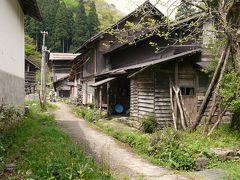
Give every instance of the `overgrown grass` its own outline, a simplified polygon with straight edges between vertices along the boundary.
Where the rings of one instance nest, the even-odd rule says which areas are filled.
[[[59,129],[54,121],[53,116],[48,113],[42,113],[38,104],[34,102],[28,104],[31,106],[29,114],[19,123],[7,131],[1,133],[0,141],[2,145],[0,149],[0,179],[67,179],[111,179],[110,173],[95,165],[92,159],[89,158],[81,151],[77,147],[66,134]],[[6,171],[5,166],[10,163],[14,163],[15,166],[12,172]],[[47,106],[50,111],[57,107],[48,104]]]
[[[227,179],[240,179],[240,161],[228,160],[230,161],[223,162],[218,159],[214,157],[209,157],[209,152],[211,148],[229,148],[233,149],[240,148],[240,132],[231,128],[229,124],[223,124],[218,127],[211,136],[207,138],[203,137],[202,132],[203,129],[201,127],[194,133],[190,133],[186,131],[179,131],[175,132],[174,130],[169,128],[164,130],[159,130],[152,134],[146,134],[139,132],[135,132],[127,130],[118,130],[114,129],[103,123],[100,121],[94,124],[99,128],[105,133],[115,138],[120,141],[129,145],[135,152],[157,165],[168,167],[178,170],[190,171],[194,169],[196,157],[202,156],[206,156],[210,158],[210,162],[208,168],[221,168],[226,170],[227,175]],[[76,114],[83,117],[81,113],[86,113],[86,109],[80,110]]]
[[[98,120],[99,120],[100,116],[101,118],[100,114],[100,111],[94,111],[93,109],[89,108],[90,109],[83,107],[75,107],[73,110],[74,113],[78,116],[88,121],[88,122],[92,122]]]
[[[240,135],[238,131],[234,131],[229,128],[229,125],[222,125],[215,131],[211,137],[207,138],[203,138],[202,134],[200,129],[196,132],[192,134],[190,133],[181,131],[176,134],[171,129],[161,130],[158,131],[153,134],[144,134],[140,132],[118,131],[108,126],[104,125],[100,123],[95,123],[101,130],[107,134],[112,136],[120,141],[129,145],[137,153],[150,161],[154,164],[166,167],[169,167],[178,170],[182,170],[186,171],[193,170],[195,164],[195,160],[196,156],[208,156],[210,148],[240,148]],[[210,162],[208,168],[221,168],[225,170],[227,175],[228,179],[240,179],[240,161],[234,161],[234,160],[223,162],[214,157],[210,158]],[[173,137],[177,137],[174,139]]]

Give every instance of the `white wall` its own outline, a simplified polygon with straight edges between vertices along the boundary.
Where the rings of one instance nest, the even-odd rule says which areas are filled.
[[[0,0],[0,70],[4,71],[11,74],[19,77],[24,78],[24,15],[20,6],[18,2],[18,0]]]
[[[24,15],[20,6],[18,0],[0,0],[0,105],[3,100],[3,103],[18,105],[22,106],[24,103],[24,64],[25,66],[24,59]]]

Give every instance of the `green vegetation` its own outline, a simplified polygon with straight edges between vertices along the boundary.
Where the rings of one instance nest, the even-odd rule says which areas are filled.
[[[83,0],[80,0],[79,6],[78,6],[75,19],[75,22],[73,26],[73,38],[72,45],[75,50],[79,47],[89,38],[90,32],[89,30],[88,32],[88,18],[86,14],[85,9],[83,2]]]
[[[1,104],[0,109],[0,132],[10,128],[16,123],[20,120],[23,114],[23,111],[19,108],[15,106],[9,105],[7,105]]]
[[[100,119],[100,111],[94,111],[93,109],[81,108],[77,107],[72,110],[76,113],[77,117],[78,116],[88,121],[88,122],[92,122],[97,120]]]
[[[34,62],[38,65],[40,64],[41,58],[41,54],[38,52],[34,43],[34,41],[29,35],[25,35],[25,56]]]
[[[99,27],[100,23],[98,17],[95,4],[94,1],[91,1],[89,6],[90,6],[89,12],[88,15],[88,26],[89,36],[91,37],[98,33],[99,31]]]
[[[207,138],[202,136],[202,132],[203,128],[201,126],[195,133],[190,133],[186,131],[174,131],[173,129],[169,128],[162,130],[157,130],[152,134],[145,134],[139,131],[135,131],[123,130],[115,129],[105,124],[100,121],[96,121],[95,126],[97,127],[105,133],[111,136],[124,143],[128,144],[135,152],[157,165],[168,167],[178,170],[189,171],[193,170],[195,167],[195,163],[196,157],[208,157],[210,161],[208,168],[221,168],[225,170],[227,174],[230,179],[238,179],[240,175],[240,160],[231,160],[223,162],[215,157],[210,156],[210,148],[229,148],[233,149],[240,148],[240,132],[231,128],[229,124],[224,124],[220,126],[215,130],[211,136]],[[78,116],[87,118],[86,114],[89,113],[93,114],[93,110],[78,107],[73,110]]]
[[[171,129],[160,130],[152,134],[144,134],[139,132],[121,131],[117,131],[114,129],[104,125],[99,122],[95,124],[104,132],[112,136],[122,142],[127,144],[132,147],[135,152],[157,165],[168,167],[178,170],[191,171],[195,166],[195,158],[198,156],[209,156],[208,154],[211,148],[235,148],[240,147],[240,136],[239,132],[231,130],[228,125],[223,125],[218,129],[214,132],[212,136],[206,139],[202,137],[202,129],[200,129],[196,132],[192,134],[187,132],[180,131],[176,132]],[[213,157],[209,157],[210,161],[208,168],[221,168],[226,171],[227,175],[231,179],[238,179],[240,176],[240,161],[235,160],[231,160],[223,162]]]
[[[157,126],[157,122],[155,116],[153,115],[149,116],[144,117],[144,118],[142,122],[142,128],[145,133],[152,133],[156,130]]]
[[[50,4],[48,0],[38,0],[38,4],[42,14],[43,18],[43,22],[38,22],[33,19],[29,17],[25,17],[25,26],[26,34],[33,38],[37,45],[37,49],[40,51],[41,50],[42,36],[40,32],[44,30],[49,33],[46,39],[46,43],[47,47],[56,52],[73,52],[78,48],[88,39],[93,36],[101,30],[112,24],[118,20],[123,15],[112,6],[108,4],[103,0],[90,1],[76,0],[52,0]]]
[[[192,7],[192,6],[181,1],[180,5],[178,6],[177,11],[175,17],[177,19],[181,19],[186,18],[194,14],[194,13],[198,13],[197,12],[196,8]]]
[[[29,103],[30,107],[30,111],[28,115],[25,116],[21,122],[17,123],[10,129],[6,131],[1,131],[0,142],[0,179],[73,179],[110,179],[111,177],[108,172],[96,166],[94,162],[78,149],[68,136],[59,129],[54,121],[53,116],[48,113],[41,113],[39,104],[35,103]],[[6,164],[14,164],[13,170],[5,170]],[[47,107],[50,111],[57,107],[48,104]]]

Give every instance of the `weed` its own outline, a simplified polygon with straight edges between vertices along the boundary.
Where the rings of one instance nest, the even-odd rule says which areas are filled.
[[[5,167],[5,164],[14,162],[16,165],[12,174],[9,174],[7,178],[14,179],[100,179],[111,179],[110,173],[95,165],[92,159],[88,158],[81,150],[79,150],[69,137],[58,128],[54,120],[53,116],[48,113],[44,113],[40,112],[39,104],[35,103],[29,103],[30,111],[28,115],[24,117],[22,121],[18,125],[11,128],[3,133],[1,131],[0,146],[0,157],[2,157],[2,164],[0,164],[0,173],[1,175]],[[54,109],[54,106],[48,105],[49,109]]]
[[[143,132],[148,133],[152,133],[156,130],[157,126],[157,121],[154,115],[149,115],[151,116],[147,116],[143,118],[142,124]]]

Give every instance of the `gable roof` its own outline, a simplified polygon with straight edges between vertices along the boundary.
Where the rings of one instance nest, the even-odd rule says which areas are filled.
[[[102,35],[106,34],[107,31],[115,27],[117,27],[117,26],[131,17],[135,14],[139,12],[144,8],[149,7],[147,8],[151,8],[152,11],[156,12],[160,16],[164,16],[164,14],[160,11],[148,0],[146,0],[144,3],[132,12],[121,19],[117,22],[111,26],[102,31],[89,39],[79,48],[74,52],[76,53],[81,51],[79,50],[81,50],[85,47],[86,47],[91,43],[97,40],[101,37],[102,37]]]
[[[42,21],[42,17],[36,1],[37,0],[18,0],[21,7],[25,15],[29,15],[30,16],[36,20],[38,21]]]

